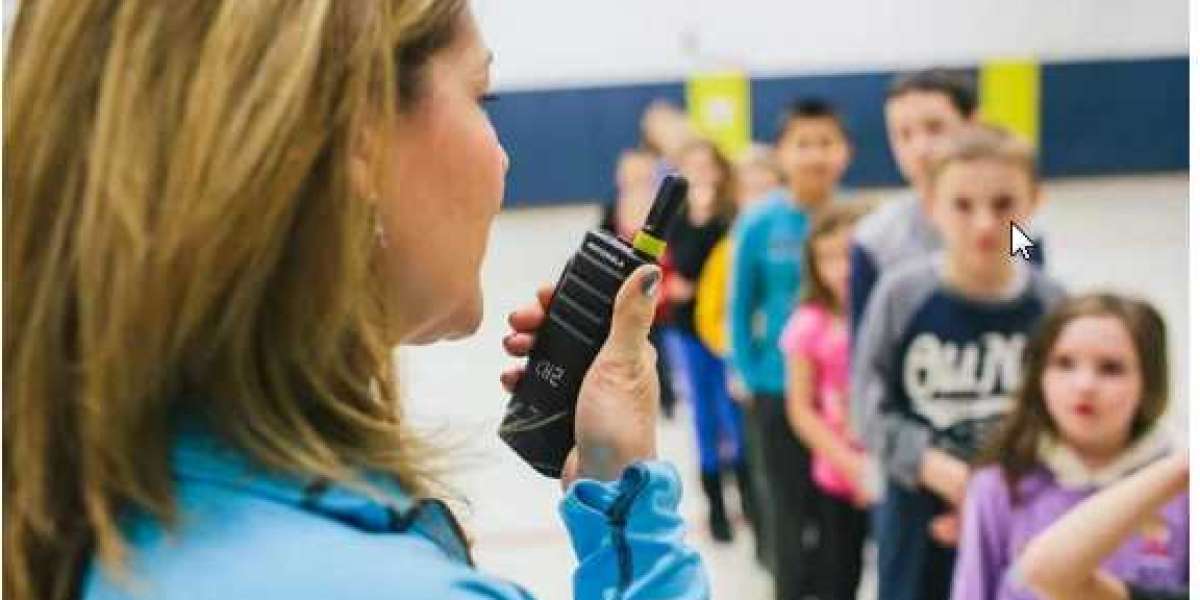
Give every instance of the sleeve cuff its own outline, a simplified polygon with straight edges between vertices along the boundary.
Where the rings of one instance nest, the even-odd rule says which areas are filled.
[[[641,461],[628,466],[618,480],[605,482],[588,479],[576,480],[569,488],[560,506],[560,513],[569,532],[577,558],[581,560],[613,542],[609,527],[620,524],[627,530],[649,535],[682,536],[683,523],[677,511],[681,496],[681,483],[677,472],[671,464],[663,461]]]
[[[919,488],[921,464],[925,450],[930,446],[931,434],[929,430],[918,427],[910,427],[897,432],[895,442],[887,462],[888,470],[891,477],[903,486],[909,489]]]

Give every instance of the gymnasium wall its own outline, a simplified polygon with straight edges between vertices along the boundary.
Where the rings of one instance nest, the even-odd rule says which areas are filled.
[[[836,2],[745,0],[730,3],[701,0],[613,0],[605,2],[522,0],[476,0],[474,4],[486,39],[497,56],[493,73],[499,99],[488,108],[512,160],[507,195],[509,206],[604,199],[612,194],[611,174],[617,152],[638,142],[637,122],[642,108],[656,97],[683,103],[687,78],[701,73],[734,70],[744,73],[750,82],[752,137],[769,141],[780,109],[792,98],[818,94],[838,104],[847,119],[858,153],[846,181],[855,186],[891,185],[900,182],[886,145],[881,108],[886,85],[894,72],[936,64],[979,71],[999,61],[1018,60],[1034,67],[1035,84],[1018,101],[1035,102],[1042,170],[1047,177],[1180,170],[1188,166],[1188,121],[1187,2],[1183,0],[1057,0],[1045,3],[1032,0],[840,0]]]

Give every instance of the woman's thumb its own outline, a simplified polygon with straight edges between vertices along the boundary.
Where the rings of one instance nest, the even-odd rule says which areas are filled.
[[[654,317],[662,275],[662,269],[654,265],[644,265],[636,270],[626,280],[618,292],[614,304],[612,326],[607,343],[615,349],[640,352],[645,344]]]

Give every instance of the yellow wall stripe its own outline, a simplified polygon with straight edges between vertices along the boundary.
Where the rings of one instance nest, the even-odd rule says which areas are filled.
[[[1002,126],[1023,137],[1036,147],[1039,141],[1040,87],[1040,67],[1036,61],[1020,59],[1003,59],[984,62],[980,68],[979,87],[981,120],[986,123]]]
[[[750,143],[751,111],[749,81],[743,72],[721,72],[697,74],[689,78],[686,89],[686,100],[691,121],[698,131],[707,138],[713,141],[726,157],[732,160],[737,158]]]

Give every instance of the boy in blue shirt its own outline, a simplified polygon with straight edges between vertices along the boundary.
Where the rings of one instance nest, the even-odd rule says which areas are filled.
[[[875,515],[880,600],[922,600],[948,597],[954,561],[954,513],[963,500],[971,460],[992,428],[1007,412],[1020,377],[1025,342],[1039,320],[1063,295],[1060,286],[1019,256],[1009,257],[1010,223],[1027,224],[1039,201],[1033,150],[1010,134],[994,128],[968,126],[942,142],[931,156],[928,184],[930,221],[944,243],[944,250],[911,261],[882,275],[862,317],[853,362],[852,420],[857,433],[882,466],[888,481]]]
[[[804,272],[804,247],[808,234],[810,215],[832,202],[851,157],[851,144],[839,117],[831,105],[821,100],[803,100],[793,103],[784,114],[776,141],[776,156],[788,186],[777,189],[738,218],[733,231],[733,260],[730,278],[729,321],[733,368],[753,397],[747,410],[749,458],[761,500],[762,531],[769,533],[766,562],[775,569],[777,599],[794,599],[815,593],[812,568],[817,547],[817,526],[813,509],[815,491],[809,475],[809,453],[791,432],[784,410],[784,363],[777,340],[800,295]]]

